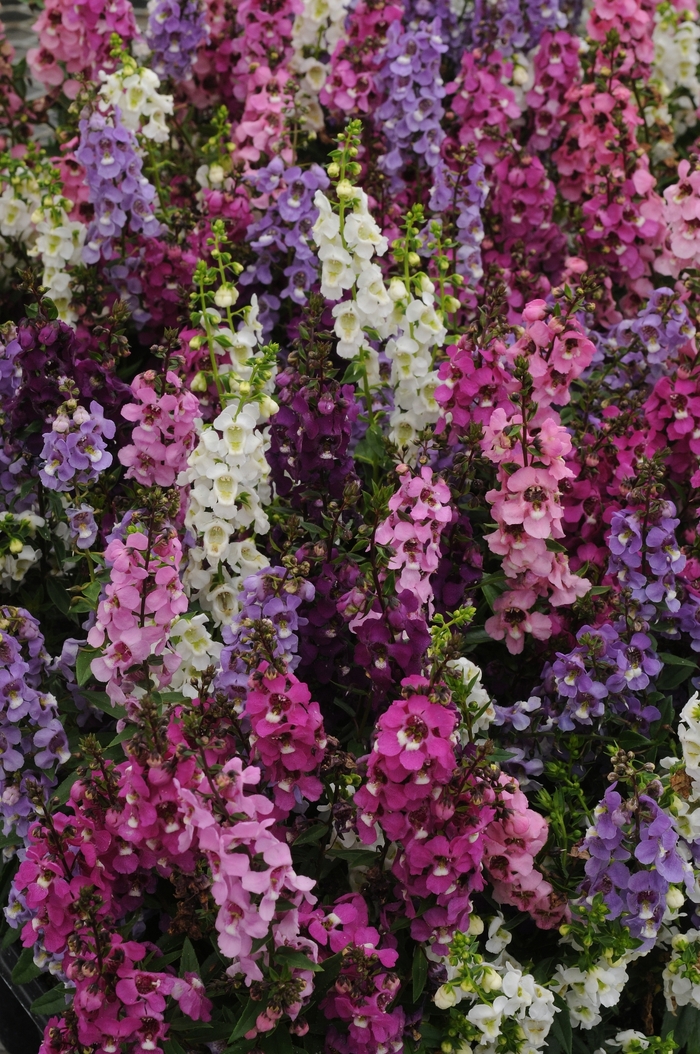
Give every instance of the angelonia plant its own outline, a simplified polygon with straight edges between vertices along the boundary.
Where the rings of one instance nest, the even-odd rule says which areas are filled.
[[[0,38],[0,958],[43,1028],[44,1054],[700,1054],[700,13],[691,0],[152,0],[137,20],[129,0],[43,0],[26,60]]]

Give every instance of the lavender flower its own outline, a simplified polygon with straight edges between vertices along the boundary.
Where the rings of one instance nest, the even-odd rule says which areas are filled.
[[[142,173],[142,162],[135,134],[122,124],[119,109],[115,108],[111,113],[106,115],[96,110],[80,120],[80,143],[76,153],[77,160],[85,167],[87,184],[90,190],[89,200],[95,205],[95,218],[89,226],[83,251],[84,262],[88,264],[98,263],[100,259],[111,260],[116,254],[113,244],[121,235],[129,218],[129,229],[134,233],[141,233],[146,237],[156,237],[161,230],[153,209],[156,190]]]
[[[17,331],[14,323],[9,322],[0,326],[0,397],[3,402],[14,398],[21,381],[21,370],[15,360],[22,347],[17,340]]]
[[[482,213],[489,190],[485,177],[485,168],[482,160],[475,156],[464,172],[453,170],[441,157],[435,169],[434,182],[429,201],[430,209],[441,217],[450,211],[455,229],[451,232],[458,245],[455,255],[455,271],[463,277],[468,288],[474,288],[483,275],[481,246],[484,236]]]
[[[239,276],[242,286],[258,282],[268,286],[273,280],[273,268],[283,260],[290,260],[282,273],[288,282],[279,294],[283,298],[288,298],[301,305],[306,303],[308,291],[318,279],[318,263],[311,236],[311,229],[318,216],[318,211],[312,203],[316,189],[326,189],[329,184],[328,178],[321,167],[313,163],[306,171],[297,166],[287,168],[279,157],[273,159],[268,165],[250,173],[248,177],[259,194],[267,195],[279,192],[276,198],[263,213],[262,217],[248,228],[247,239],[256,253],[256,260]],[[268,329],[278,304],[268,295],[268,311],[260,315],[264,328]]]
[[[641,940],[646,951],[653,945],[663,918],[670,884],[684,881],[689,891],[693,886],[692,868],[678,851],[678,837],[671,819],[651,796],[644,793],[625,801],[612,783],[595,810],[594,824],[588,831],[582,847],[590,855],[585,865],[586,878],[580,888],[584,896],[591,899],[597,892],[602,894],[611,918],[619,918],[635,937]],[[633,872],[634,863],[646,866]]]
[[[95,481],[112,463],[112,455],[106,450],[105,439],[113,439],[116,430],[114,423],[104,418],[103,409],[98,403],[92,401],[89,412],[79,405],[69,418],[66,411],[59,413],[53,422],[52,430],[44,434],[44,445],[41,455],[43,462],[39,475],[44,485],[53,490],[65,491],[73,489],[77,484],[85,485]]]
[[[41,691],[40,683],[47,670],[49,660],[37,622],[24,609],[6,606],[0,609],[0,812],[5,836],[14,832],[21,837],[25,837],[33,818],[33,810],[27,794],[27,779],[42,783],[48,791],[56,784],[56,780],[44,771],[68,760],[70,756],[67,739],[58,715],[57,703],[53,696]]]
[[[203,6],[200,0],[148,0],[149,19],[146,34],[146,40],[153,53],[153,69],[162,77],[170,77],[175,80],[187,78],[198,48],[207,35],[207,28]]]
[[[271,655],[283,660],[289,670],[294,671],[299,663],[297,630],[307,622],[297,613],[301,603],[313,601],[314,586],[302,578],[292,575],[283,567],[268,567],[246,578],[239,596],[241,609],[231,625],[223,627],[222,633],[225,645],[221,655],[222,670],[217,676],[216,687],[223,690],[246,687],[250,670],[245,658],[253,652],[256,626],[263,619],[274,634],[274,644]]]
[[[404,184],[398,173],[415,156],[432,171],[440,162],[442,142],[445,134],[441,126],[443,111],[442,101],[445,91],[440,71],[440,61],[447,48],[442,39],[440,21],[436,20],[430,23],[421,22],[414,28],[404,30],[400,22],[393,22],[389,28],[380,71],[377,78],[378,87],[385,94],[385,102],[375,111],[390,149],[379,158],[379,167],[392,178],[392,189],[398,189]]]
[[[617,575],[619,581],[631,589],[632,597],[643,605],[649,601],[656,605],[664,604],[671,614],[679,613],[681,604],[677,590],[675,576],[684,570],[686,560],[676,540],[675,531],[681,521],[675,517],[675,506],[670,502],[665,502],[644,528],[641,512],[618,512],[613,515],[608,543],[611,554],[608,571]],[[644,571],[651,571],[655,577],[651,579]]]
[[[94,515],[94,509],[83,502],[79,509],[73,506],[69,506],[66,511],[71,537],[77,548],[83,550],[91,548],[97,538],[98,530]]]

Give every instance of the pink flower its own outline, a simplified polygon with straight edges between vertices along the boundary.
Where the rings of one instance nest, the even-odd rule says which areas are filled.
[[[508,525],[522,524],[527,534],[534,538],[562,538],[564,533],[561,524],[563,513],[559,500],[558,482],[546,468],[534,468],[529,466],[519,469],[508,478],[503,491],[492,490],[486,493],[487,500],[494,505],[494,516]]]
[[[536,601],[536,595],[532,589],[508,591],[494,601],[494,615],[487,619],[485,625],[486,632],[495,640],[505,640],[507,648],[511,654],[520,654],[524,646],[525,634],[529,633],[539,640],[546,640],[552,633],[552,621],[550,617],[530,610]]]

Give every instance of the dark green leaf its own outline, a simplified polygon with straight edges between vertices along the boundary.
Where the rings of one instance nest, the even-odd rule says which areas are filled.
[[[54,578],[48,577],[46,580],[46,588],[49,597],[61,614],[66,615],[70,609],[70,597],[65,587]]]
[[[283,963],[296,968],[315,972],[319,972],[323,970],[322,965],[314,963],[310,958],[303,953],[294,949],[283,946],[276,949],[275,954],[277,961],[281,960]]]
[[[231,1029],[230,1023],[219,1021],[208,1023],[195,1023],[184,1017],[170,1022],[170,1029],[185,1034],[186,1041],[211,1043],[219,1039],[226,1039]],[[260,1011],[260,1004],[258,1004],[258,1014]]]
[[[20,985],[25,984],[39,976],[42,971],[33,962],[33,948],[24,948],[12,972],[12,983]]]
[[[76,661],[76,677],[78,685],[82,686],[89,680],[92,675],[91,670],[91,661],[101,653],[99,649],[86,647],[79,649]]]
[[[481,585],[482,592],[491,610],[493,611],[495,602],[501,594],[502,590],[497,589],[494,585],[487,585]]]
[[[568,1007],[558,995],[554,1000],[560,1012],[555,1014],[551,1029],[550,1034],[558,1043],[561,1049],[567,1054],[572,1054],[572,1029]]]
[[[693,668],[689,668],[683,665],[677,665],[673,666],[669,665],[664,668],[657,680],[657,685],[660,690],[665,691],[670,691],[677,687],[689,678],[693,672]]]
[[[352,866],[358,867],[363,866],[372,866],[375,862],[377,858],[376,852],[372,850],[338,849],[331,849],[328,853],[329,857],[342,860],[347,862]]]
[[[260,1002],[255,1002],[250,998],[229,1037],[229,1043],[241,1038],[251,1029],[255,1022],[258,1015],[262,1009]]]
[[[116,719],[121,719],[126,717],[126,712],[125,708],[119,705],[113,706],[109,698],[105,692],[83,689],[81,694],[85,696],[92,705]]]
[[[19,928],[8,928],[3,936],[0,948],[5,949],[17,941],[21,935],[21,929]]]
[[[419,945],[415,948],[412,967],[412,981],[413,1001],[416,1002],[422,994],[427,980],[428,962],[422,947]]]
[[[70,772],[72,773],[62,781],[53,793],[52,796],[57,798],[60,804],[65,804],[68,800],[71,790],[77,779],[75,772]]]
[[[62,1012],[66,1007],[66,999],[67,991],[64,985],[60,984],[33,1001],[31,1008],[32,1013],[48,1016],[53,1014]],[[73,993],[70,992],[71,998]]]
[[[291,1037],[287,1027],[284,1025],[279,1025],[272,1034],[267,1036],[260,1044],[260,1049],[264,1051],[264,1054],[292,1054],[293,1050]]]
[[[180,963],[179,977],[184,977],[186,972],[196,973],[199,977],[200,971],[198,959],[190,940],[186,937],[184,941]]]
[[[336,953],[323,961],[322,966],[322,972],[318,974],[314,980],[314,990],[313,1001],[318,1002],[327,991],[337,978],[342,964],[342,957],[341,953]]]
[[[659,652],[656,656],[666,665],[675,665],[688,667],[692,670],[697,669],[698,665],[694,660],[679,656],[671,653]]]
[[[164,1054],[186,1054],[185,1050],[180,1043],[173,1039],[166,1039],[164,1042]]]
[[[461,637],[466,644],[476,644],[488,642],[493,640],[493,639],[484,628],[476,628],[468,631]]]
[[[292,844],[294,847],[317,843],[324,835],[328,833],[328,827],[326,823],[312,825],[304,831],[302,831]]]

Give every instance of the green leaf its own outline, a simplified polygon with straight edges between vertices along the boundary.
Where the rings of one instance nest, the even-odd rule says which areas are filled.
[[[186,937],[183,944],[182,953],[180,963],[179,977],[184,977],[187,972],[195,973],[200,976],[200,968],[197,956],[190,940]]]
[[[330,857],[348,862],[352,866],[358,867],[363,866],[371,866],[376,862],[377,856],[375,850],[333,849],[326,854]]]
[[[203,1042],[208,1043],[227,1038],[231,1027],[230,1023],[219,1021],[208,1023],[195,1023],[189,1018],[183,1017],[170,1022],[170,1028],[174,1031],[185,1034],[184,1038],[189,1042]],[[258,1014],[262,1007],[258,1004]]]
[[[657,680],[657,687],[663,691],[670,691],[679,686],[691,676],[693,672],[693,668],[689,668],[684,665],[664,666],[664,668]]]
[[[386,451],[383,434],[378,424],[374,423],[368,427],[363,438],[357,445],[355,449],[355,459],[359,461],[370,465],[381,464],[385,456]]]
[[[186,1054],[185,1048],[182,1047],[180,1043],[173,1039],[166,1039],[164,1042],[164,1050],[165,1054]]]
[[[342,964],[342,953],[336,953],[323,961],[322,966],[322,972],[317,975],[314,981],[314,987],[313,1002],[318,1002],[324,995],[337,978]]]
[[[0,946],[3,950],[15,943],[21,937],[21,929],[8,927],[2,939]]]
[[[676,665],[689,667],[692,671],[698,668],[698,664],[693,660],[670,653],[660,652],[656,656],[666,665]]]
[[[64,615],[68,614],[71,604],[70,596],[64,586],[51,576],[46,579],[46,588],[50,599],[60,613]]]
[[[12,972],[12,983],[20,985],[26,984],[37,977],[42,973],[41,969],[34,964],[32,948],[24,948]]]
[[[82,590],[84,597],[93,602],[93,604],[96,603],[102,590],[102,583],[98,579],[86,585]]]
[[[66,1007],[66,996],[68,993],[64,985],[60,984],[34,1000],[31,1006],[31,1012],[47,1016],[57,1013],[61,1013]]]
[[[285,946],[281,946],[275,950],[275,957],[291,967],[295,967],[299,969],[310,970],[314,972],[322,972],[323,966],[315,963],[307,956],[303,953],[299,951]]]
[[[413,1002],[416,1002],[422,994],[427,980],[428,962],[422,947],[419,944],[415,949],[413,960],[412,969]]]
[[[462,638],[465,644],[477,644],[489,642],[493,640],[493,639],[484,628],[475,628],[475,629],[467,631]]]
[[[260,1003],[249,999],[242,1013],[229,1037],[229,1044],[241,1038],[251,1029],[255,1022],[258,1015],[263,1008]]]
[[[268,1035],[260,1045],[260,1049],[264,1051],[264,1054],[293,1054],[293,1049],[291,1037],[287,1027],[279,1025],[272,1034]]]
[[[79,649],[76,661],[76,677],[78,685],[82,686],[89,680],[92,675],[91,668],[91,663],[94,658],[101,654],[100,649],[87,647]]]
[[[663,1020],[662,1034],[665,1038],[672,1030],[676,1042],[685,1054],[699,1054],[700,1048],[700,1011],[690,1005],[680,1007],[676,1016],[667,1012]]]
[[[116,719],[121,719],[126,717],[126,711],[124,707],[117,704],[113,706],[109,698],[105,692],[83,689],[81,694],[85,696],[92,705]]]
[[[56,797],[61,805],[67,802],[72,788],[76,781],[77,777],[75,772],[71,772],[59,785],[52,794],[52,797]]]
[[[559,996],[555,996],[555,1003],[561,1012],[555,1014],[550,1033],[557,1042],[562,1050],[567,1054],[572,1054],[572,1029],[568,1007]]]
[[[501,594],[502,590],[497,589],[492,585],[481,585],[482,592],[491,610],[494,611],[494,604]]]
[[[311,844],[318,842],[324,835],[328,833],[328,825],[324,823],[322,824],[316,824],[311,826],[304,831],[303,830],[291,845],[294,847]]]

